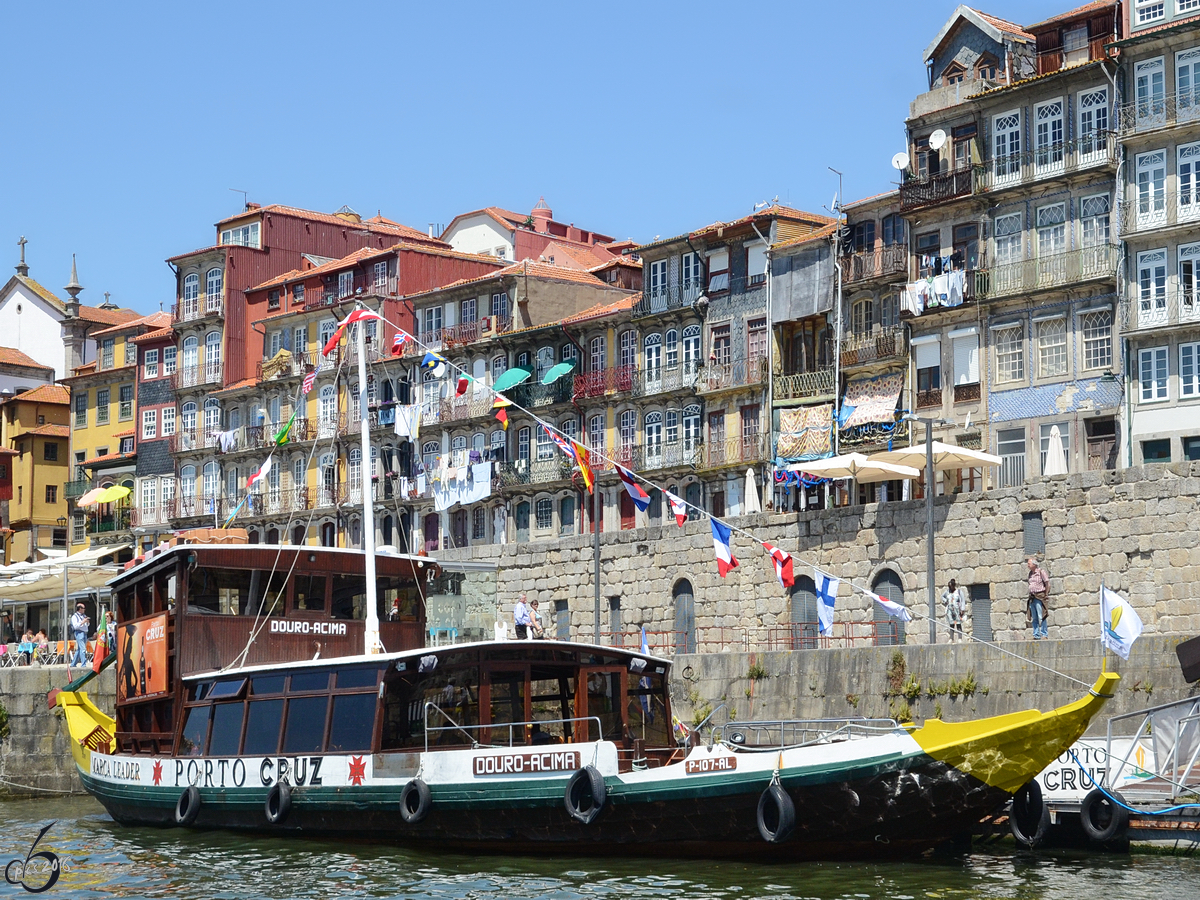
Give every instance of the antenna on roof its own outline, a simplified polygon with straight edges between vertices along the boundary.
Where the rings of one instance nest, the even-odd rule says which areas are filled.
[[[239,189],[230,188],[229,190],[236,193],[243,193],[243,210],[248,203],[248,192],[243,190]]]

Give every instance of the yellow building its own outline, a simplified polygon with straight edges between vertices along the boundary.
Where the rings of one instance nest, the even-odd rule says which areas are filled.
[[[69,469],[69,392],[60,385],[42,385],[0,403],[0,444],[16,453],[10,459],[13,497],[8,502],[8,526],[11,530],[5,542],[4,564],[29,561],[66,554],[68,543],[66,504],[62,489]]]

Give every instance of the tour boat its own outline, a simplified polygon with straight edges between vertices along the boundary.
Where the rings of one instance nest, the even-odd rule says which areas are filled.
[[[429,557],[374,553],[372,529],[366,528],[363,550],[187,542],[153,553],[113,579],[117,689],[114,716],[97,708],[77,681],[57,694],[82,782],[120,824],[267,831],[298,836],[355,838],[465,851],[640,854],[801,859],[911,854],[966,837],[1018,792],[1029,802],[1033,777],[1082,736],[1120,679],[1106,671],[1078,701],[1045,713],[1032,710],[969,722],[912,724],[861,718],[813,721],[731,722],[709,729],[674,727],[669,689],[670,660],[611,647],[564,641],[485,641],[426,647],[425,601],[431,590],[469,593]],[[373,521],[367,490],[363,521]]]

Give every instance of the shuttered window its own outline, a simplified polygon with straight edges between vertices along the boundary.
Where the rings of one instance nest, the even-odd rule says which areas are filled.
[[[1022,513],[1024,552],[1027,556],[1042,554],[1045,550],[1045,542],[1043,521],[1041,512]]]
[[[914,340],[915,348],[916,369],[920,370],[940,366],[941,358],[941,348],[939,340],[935,339],[917,344]]]
[[[973,584],[968,586],[971,603],[971,632],[974,637],[983,641],[992,641],[994,636],[990,619],[991,611],[990,584]]]
[[[978,334],[953,336],[952,342],[954,362],[954,381],[955,385],[975,384],[979,383],[979,343]]]

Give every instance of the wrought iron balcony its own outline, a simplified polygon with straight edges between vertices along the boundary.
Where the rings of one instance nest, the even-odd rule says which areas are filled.
[[[1120,106],[1116,111],[1116,126],[1122,135],[1144,132],[1200,120],[1200,89],[1194,87],[1189,90],[1151,95]]]
[[[976,168],[975,192],[989,192],[1011,187],[1032,184],[1043,179],[1056,177],[1098,167],[1115,166],[1118,154],[1116,132],[1104,131],[1087,135],[1077,140],[1061,142],[1024,152],[992,158]]]
[[[522,485],[541,484],[571,479],[572,467],[563,455],[556,450],[555,455],[544,459],[520,459],[500,464],[497,478],[501,487],[509,487]]]
[[[981,387],[979,382],[970,383],[955,384],[953,388],[953,402],[957,403],[968,402],[978,402],[981,398]]]
[[[515,403],[526,408],[536,408],[547,407],[555,404],[571,402],[573,394],[573,384],[571,379],[563,377],[548,385],[544,385],[532,379],[508,391],[509,398]]]
[[[1006,265],[995,265],[974,272],[973,282],[975,297],[980,300],[1000,298],[1045,289],[1072,285],[1090,280],[1115,278],[1119,261],[1118,245],[1106,244],[1025,260]]]
[[[172,314],[175,323],[182,323],[201,320],[209,318],[219,318],[223,316],[224,307],[223,300],[223,294],[214,294],[179,301],[173,305]]]
[[[215,363],[182,367],[170,376],[170,385],[174,390],[222,384],[223,365],[219,362]]]
[[[900,186],[901,211],[905,212],[949,201],[972,193],[974,180],[974,172],[971,166],[952,171],[910,180]]]
[[[885,362],[907,358],[907,349],[904,326],[891,326],[882,330],[860,335],[854,334],[848,335],[841,343],[841,363],[843,367],[848,367]]]
[[[700,371],[697,383],[697,393],[704,394],[761,384],[766,380],[767,360],[762,356],[754,356],[744,359],[735,360],[725,363],[709,363]]]
[[[698,367],[693,360],[671,368],[657,367],[638,370],[635,377],[633,389],[635,396],[649,396],[655,394],[694,389],[698,379]]]
[[[259,380],[275,380],[306,375],[309,367],[318,365],[318,360],[314,359],[304,350],[279,359],[269,358],[258,361],[256,365],[256,375]],[[319,350],[316,356],[320,357]]]
[[[577,375],[574,377],[573,394],[575,400],[599,397],[632,390],[637,368],[631,364]]]
[[[1118,212],[1119,229],[1122,236],[1179,225],[1200,223],[1200,192],[1193,188],[1175,189],[1164,189],[1160,182],[1158,187],[1149,186],[1143,191],[1136,186],[1131,189],[1129,197],[1119,205]]]
[[[764,461],[770,458],[770,443],[766,434],[754,434],[741,437],[706,441],[698,446],[696,467],[700,469],[712,469],[726,466],[748,464]]]
[[[1131,289],[1132,296],[1128,301],[1130,313],[1125,317],[1129,327],[1138,330],[1147,330],[1161,327],[1200,322],[1200,292],[1196,288],[1182,284],[1172,284],[1161,289],[1151,286],[1144,290],[1135,285]]]
[[[64,498],[67,500],[74,500],[86,493],[94,487],[93,483],[90,479],[83,478],[70,481],[64,482]]]
[[[870,250],[851,253],[840,260],[843,280],[847,283],[888,276],[906,276],[908,269],[908,249],[906,244],[895,244]]]
[[[454,397],[433,401],[423,406],[422,424],[445,423],[468,420],[491,415],[493,408],[491,395],[477,397],[473,395],[473,389],[468,387],[468,393],[462,397]],[[430,412],[434,413],[430,419]]]
[[[776,375],[774,379],[773,396],[776,401],[813,398],[834,395],[834,375],[832,365],[812,372],[783,375]]]
[[[644,290],[642,296],[635,302],[632,312],[633,320],[689,307],[704,293],[702,282],[696,280],[661,288]]]
[[[699,441],[656,442],[645,442],[638,448],[641,457],[637,462],[637,467],[645,471],[669,469],[679,467],[694,467],[698,464],[701,445]]]
[[[88,534],[96,534],[112,532],[127,531],[130,527],[130,509],[126,507],[118,507],[108,512],[95,511],[88,514],[86,528]]]
[[[935,388],[918,391],[917,396],[916,405],[918,409],[934,407],[940,407],[942,404],[942,388]]]

